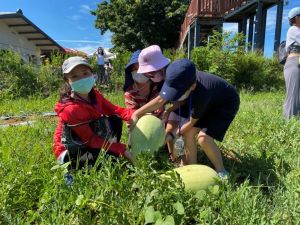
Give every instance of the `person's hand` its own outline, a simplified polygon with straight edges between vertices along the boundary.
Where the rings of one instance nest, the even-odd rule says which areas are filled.
[[[130,126],[129,124],[130,131],[132,131],[136,124],[139,118],[138,117],[135,112],[134,112],[131,117],[130,122]]]
[[[170,113],[171,112],[169,112],[166,110],[165,110],[162,115],[162,119],[163,123],[166,123],[168,120]]]
[[[133,155],[130,151],[126,150],[125,151],[123,155],[124,157],[125,158],[130,162],[133,164],[134,164],[134,156]]]
[[[131,149],[132,144],[131,133],[130,131],[128,134],[128,144],[127,144],[129,149]]]

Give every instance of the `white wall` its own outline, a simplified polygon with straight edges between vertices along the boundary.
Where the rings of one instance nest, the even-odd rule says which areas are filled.
[[[0,21],[0,49],[10,49],[16,52],[19,52],[24,60],[28,62],[29,58],[29,56],[34,55],[35,55],[38,60],[40,57],[40,49],[36,47],[33,43],[29,41],[23,36],[17,33],[13,28],[9,28],[6,24]]]

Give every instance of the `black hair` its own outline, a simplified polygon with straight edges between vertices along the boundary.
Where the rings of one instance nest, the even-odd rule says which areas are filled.
[[[68,82],[67,78],[64,77],[64,84],[60,87],[59,92],[59,101],[61,102],[65,99],[71,99],[71,95],[72,91],[70,84]]]
[[[98,48],[98,53],[102,55],[104,55],[104,49],[101,47]]]
[[[294,17],[290,19],[289,20],[289,25],[292,26],[295,24],[296,24],[296,17],[300,17],[300,14],[299,14]]]
[[[296,23],[296,17],[294,17],[289,20],[289,25],[292,26]]]

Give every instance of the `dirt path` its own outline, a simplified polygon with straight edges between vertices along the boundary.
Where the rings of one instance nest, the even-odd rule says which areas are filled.
[[[56,119],[56,114],[51,112],[49,113],[45,113],[28,115],[16,116],[4,116],[0,117],[0,127],[14,126],[25,125],[30,125],[42,118],[46,118],[50,120],[52,120]]]

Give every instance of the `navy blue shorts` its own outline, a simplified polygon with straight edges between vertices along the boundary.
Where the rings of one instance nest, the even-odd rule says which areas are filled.
[[[238,98],[234,101],[228,102],[228,103],[221,107],[215,108],[206,112],[197,122],[194,126],[195,127],[199,128],[205,133],[214,139],[219,141],[223,141],[225,135],[229,127],[236,115],[238,111],[240,103],[239,98]],[[186,117],[188,111],[187,107],[183,107],[182,111],[183,116]],[[177,114],[178,114],[178,109],[177,111],[173,111]]]

